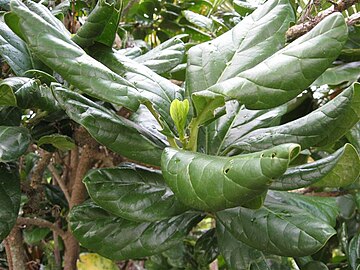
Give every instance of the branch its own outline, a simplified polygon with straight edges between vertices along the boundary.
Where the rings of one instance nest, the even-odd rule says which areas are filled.
[[[65,184],[55,168],[52,164],[49,164],[48,167],[49,170],[58,184],[60,188],[63,192],[68,203],[70,203],[70,196]]]
[[[31,181],[31,187],[34,187],[32,188],[37,189],[40,184],[41,184],[43,175],[45,170],[51,159],[52,155],[52,153],[44,151],[41,153],[41,157],[36,166],[32,174]]]
[[[19,225],[25,225],[29,226],[34,225],[39,227],[48,228],[55,232],[64,240],[67,236],[66,237],[66,232],[61,229],[54,224],[46,220],[39,218],[34,218],[18,217],[16,223]]]
[[[333,13],[338,12],[342,12],[344,11],[353,5],[360,2],[360,0],[340,0],[331,7],[321,12],[316,16],[309,21],[295,25],[288,29],[286,33],[286,38],[288,42],[296,39],[308,32],[313,28],[321,21],[326,17]],[[349,20],[348,23],[350,22]]]

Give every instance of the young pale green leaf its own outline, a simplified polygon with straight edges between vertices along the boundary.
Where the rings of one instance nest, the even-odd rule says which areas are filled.
[[[0,106],[17,106],[17,102],[16,97],[14,93],[15,91],[13,90],[16,90],[21,87],[24,83],[28,82],[29,80],[28,78],[16,77],[11,77],[5,79],[0,82]]]
[[[219,248],[229,270],[271,270],[271,266],[267,264],[265,255],[260,251],[245,244],[234,237],[229,230],[225,228],[221,222],[217,222],[216,227],[216,233],[218,241]]]
[[[185,130],[187,119],[187,118],[189,111],[189,101],[186,99],[182,101],[176,99],[174,100],[173,100],[170,106],[170,115],[173,120],[176,127],[178,131],[180,138],[183,138],[185,135]]]
[[[181,64],[185,53],[185,45],[181,39],[188,35],[178,35],[162,43],[158,46],[148,52],[144,54],[134,58],[135,61],[141,64],[146,66],[156,73],[161,74],[169,71]]]
[[[20,184],[20,179],[18,173],[18,169],[16,165],[10,164],[0,163],[0,199],[1,203],[0,210],[0,242],[9,234],[17,219],[20,206],[21,195]]]
[[[295,144],[285,144],[261,152],[231,157],[221,157],[211,156],[193,152],[168,148],[164,150],[161,160],[161,166],[164,178],[166,182],[181,202],[193,208],[212,212],[236,206],[243,205],[256,196],[261,195],[265,192],[273,179],[278,177],[285,172],[291,160],[297,156],[300,151],[299,145]]]
[[[20,127],[6,126],[0,126],[0,162],[7,162],[15,160],[25,153],[31,141],[31,137],[27,128]]]
[[[0,54],[5,60],[9,65],[13,71],[17,76],[21,76],[28,70],[34,68],[32,64],[31,57],[27,48],[26,43],[22,40],[8,27],[4,21],[3,14],[0,14]]]
[[[353,84],[334,99],[318,109],[303,117],[285,124],[275,127],[264,128],[253,131],[236,141],[231,147],[237,148],[248,151],[256,151],[269,148],[276,145],[288,142],[296,142],[301,145],[302,150],[312,146],[325,146],[334,142],[343,136],[355,124],[360,120],[360,84]]]
[[[89,47],[90,46],[97,42],[101,43],[109,47],[112,47],[119,22],[120,17],[120,13],[122,1],[120,0],[111,1],[107,0],[99,0],[91,12],[86,21],[76,33],[72,38],[74,42],[83,48]]]
[[[238,240],[248,245],[261,251],[282,256],[287,256],[298,257],[310,255],[316,252],[323,247],[326,243],[336,232],[331,226],[312,214],[298,207],[274,201],[270,203],[266,202],[263,207],[257,210],[253,210],[241,207],[224,210],[216,214],[219,222]]]
[[[50,144],[59,149],[63,151],[67,151],[73,149],[75,146],[75,144],[73,140],[69,137],[64,135],[58,134],[51,134],[53,135],[49,135],[41,137],[38,141],[37,144],[39,146],[46,144]]]
[[[132,110],[136,110],[139,105],[137,98],[138,94],[137,89],[130,83],[116,74],[106,67],[89,56],[64,33],[47,21],[58,20],[50,15],[46,19],[42,18],[18,0],[12,0],[11,5],[12,13],[16,15],[19,19],[19,26],[31,51],[44,63],[62,76],[66,80],[87,94],[94,97],[120,105],[124,106]],[[33,3],[30,5],[36,7],[42,4]]]
[[[60,105],[66,112],[71,119],[83,126],[90,134],[94,138],[100,143],[117,153],[130,159],[152,165],[159,166],[162,150],[165,146],[163,142],[145,129],[123,117],[119,116],[114,113],[95,103],[77,93],[69,91],[63,88],[54,86],[54,94]]]
[[[141,258],[160,253],[181,242],[191,229],[195,225],[202,219],[197,213],[187,213],[161,221],[155,222],[147,222],[139,223],[127,220],[111,215],[98,206],[92,203],[84,203],[86,204],[74,207],[70,213],[69,219],[72,232],[83,246],[101,255],[111,259],[117,260]]]
[[[360,76],[360,61],[358,62],[353,62],[344,64],[329,68],[318,78],[317,78],[315,82],[312,83],[312,86],[319,86],[327,84],[328,85],[338,85],[344,83],[350,82],[351,83],[356,82],[357,80]]]
[[[76,263],[76,269],[79,270],[119,270],[119,268],[116,264],[116,263],[108,259],[103,257],[96,253],[80,253],[79,258]]]
[[[334,227],[335,227],[337,218],[339,214],[339,208],[337,204],[336,198],[332,197],[324,197],[310,196],[289,192],[273,191],[269,191],[266,202],[270,204],[274,202],[275,203],[281,203],[285,205],[290,205],[295,206],[304,210],[308,212],[314,216],[322,220],[326,223]]]
[[[92,171],[85,177],[83,181],[93,201],[104,209],[113,214],[128,220],[141,221],[156,221],[166,219],[181,214],[189,209],[178,201],[178,200],[166,185],[160,171],[150,169],[130,164],[126,164],[116,168],[112,168],[100,169]]]
[[[352,145],[346,143],[346,145],[327,157],[313,162],[298,166],[291,167],[280,177],[271,184],[270,189],[281,190],[289,190],[296,189],[312,185],[330,187],[343,187],[352,184],[358,178],[360,171],[360,161],[358,153]]]
[[[199,98],[208,92],[212,92],[224,95],[228,99],[236,99],[250,109],[264,109],[276,107],[294,98],[310,85],[315,79],[319,77],[336,58],[339,54],[347,39],[347,26],[343,16],[339,13],[334,13],[323,20],[312,30],[283,49],[277,52],[259,64],[238,74],[234,77],[216,84],[204,91],[195,93]]]
[[[260,7],[253,13],[242,20],[238,25],[228,32],[213,40],[193,47],[189,50],[188,57],[187,79],[186,88],[189,95],[195,92],[207,89],[217,83],[236,76],[243,71],[253,67],[274,53],[285,44],[285,33],[288,28],[290,22],[294,20],[292,8],[287,0],[273,0]]]
[[[91,52],[94,57],[113,71],[127,79],[131,83],[135,85],[139,91],[139,95],[141,102],[150,106],[159,114],[158,121],[162,124],[163,132],[166,134],[171,134],[174,124],[169,114],[171,102],[175,99],[182,99],[183,93],[183,89],[170,82],[170,81],[158,75],[148,68],[118,53],[110,48],[98,45],[91,48]]]

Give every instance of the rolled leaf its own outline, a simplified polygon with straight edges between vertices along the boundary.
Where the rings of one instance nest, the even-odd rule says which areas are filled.
[[[0,241],[4,240],[4,238],[8,235],[15,224],[18,214],[20,206],[21,195],[20,186],[20,180],[17,166],[12,164],[8,164],[0,163],[0,199],[1,203],[0,210]]]
[[[48,22],[55,19],[51,14],[47,20],[39,16],[18,0],[11,0],[11,7],[12,11],[19,19],[20,28],[31,51],[44,63],[62,76],[66,80],[87,94],[94,97],[120,105],[124,106],[132,110],[136,110],[139,105],[137,98],[137,90],[133,85],[116,74],[106,67],[89,56],[77,45],[70,39],[70,37]],[[32,6],[41,5],[32,2]]]
[[[5,60],[9,65],[13,71],[17,76],[21,76],[29,69],[34,68],[31,61],[31,57],[27,48],[26,43],[22,40],[8,27],[4,21],[3,14],[0,14],[0,54]]]
[[[346,144],[345,146],[339,149],[334,153],[322,159],[302,165],[289,168],[284,174],[273,182],[272,183],[270,189],[281,190],[289,190],[296,189],[312,185],[330,187],[343,187],[352,184],[358,177],[360,173],[360,160],[357,152],[352,145]]]
[[[91,52],[94,57],[115,72],[125,78],[131,83],[135,85],[139,91],[139,97],[141,97],[141,102],[153,107],[159,115],[158,121],[163,125],[164,133],[171,134],[171,129],[174,130],[173,126],[174,126],[173,122],[169,114],[171,102],[175,99],[183,99],[183,89],[172,83],[168,80],[158,75],[148,68],[118,53],[110,48],[98,45],[91,48]]]
[[[274,53],[285,44],[285,33],[288,28],[290,22],[294,20],[294,15],[290,3],[286,0],[272,0],[261,6],[253,13],[242,20],[236,27],[217,38],[211,41],[194,46],[189,50],[188,57],[187,80],[186,89],[189,94],[206,89],[217,83],[231,78],[248,69],[253,67]]]
[[[277,52],[259,64],[238,74],[234,77],[209,87],[204,93],[200,92],[194,94],[199,98],[208,91],[223,95],[228,99],[235,99],[246,106],[249,109],[263,109],[272,108],[282,104],[294,98],[310,85],[315,79],[319,77],[336,58],[340,54],[341,50],[347,39],[347,27],[343,16],[339,13],[334,13],[320,22],[315,28],[283,49]]]
[[[7,162],[18,159],[21,155],[25,153],[29,145],[30,145],[31,139],[28,129],[22,127],[4,126],[0,126],[0,162]]]
[[[74,42],[83,48],[89,47],[90,46],[97,42],[101,43],[109,47],[112,47],[114,41],[120,18],[120,13],[122,1],[120,0],[111,1],[107,0],[99,0],[91,12],[86,21],[76,33],[72,38]]]
[[[185,52],[185,43],[180,39],[187,35],[180,35],[173,37],[146,53],[133,59],[139,63],[146,66],[156,73],[161,74],[167,72],[171,70],[177,66],[182,62]]]
[[[235,142],[232,147],[248,151],[256,151],[269,148],[275,145],[290,142],[295,142],[301,145],[302,150],[314,146],[325,146],[333,143],[340,138],[353,126],[360,120],[360,84],[355,83],[335,98],[323,106],[303,117],[280,126],[260,129],[254,131],[249,133]]]
[[[148,169],[144,167],[126,164],[117,168],[101,169],[95,170],[89,173],[83,180],[92,199],[95,202],[104,209],[115,215],[129,220],[140,221],[156,221],[172,217],[185,212],[188,208],[178,201],[170,189],[166,185],[160,171]],[[136,203],[133,202],[136,197]]]
[[[161,160],[161,167],[165,181],[181,202],[193,208],[213,212],[228,208],[245,204],[256,196],[261,195],[265,192],[273,179],[283,174],[286,170],[291,160],[299,154],[301,148],[296,144],[286,144],[261,152],[231,157],[221,157],[211,156],[193,152],[168,148],[164,150]]]
[[[83,126],[90,134],[93,138],[113,151],[130,159],[142,162],[147,164],[159,166],[162,150],[165,146],[161,140],[157,138],[152,134],[146,131],[145,129],[123,117],[119,116],[114,113],[74,92],[69,91],[63,88],[54,86],[54,94],[60,105],[65,111],[71,119]]]
[[[261,251],[282,256],[287,256],[298,257],[310,255],[316,252],[324,246],[331,236],[337,233],[331,226],[312,214],[298,207],[281,203],[271,202],[273,203],[265,203],[263,207],[257,210],[253,210],[241,207],[224,210],[216,214],[219,222],[238,240],[248,245]]]
[[[132,259],[145,257],[160,253],[181,242],[195,224],[201,220],[198,214],[194,213],[187,213],[165,220],[151,223],[147,222],[139,223],[123,219],[110,214],[94,204],[90,203],[86,203],[72,209],[69,219],[72,232],[83,246],[105,257],[116,260]]]

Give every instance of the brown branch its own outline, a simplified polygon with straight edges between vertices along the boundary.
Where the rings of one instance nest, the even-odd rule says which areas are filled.
[[[353,5],[360,2],[360,0],[340,0],[337,2],[331,7],[321,12],[316,16],[308,21],[295,25],[288,29],[286,33],[286,37],[287,41],[292,41],[298,38],[308,32],[313,28],[321,21],[326,17],[333,13],[338,12],[342,12],[344,11]]]
[[[348,18],[347,19],[347,23],[349,26],[354,25],[359,22],[360,22],[360,12],[358,13],[353,14]]]
[[[71,198],[70,197],[68,190],[66,187],[65,182],[64,184],[63,180],[58,173],[55,167],[51,164],[49,164],[48,167],[49,170],[63,192],[68,203],[70,203]]]
[[[46,220],[39,218],[34,218],[18,217],[16,223],[19,225],[25,225],[30,226],[32,225],[44,228],[48,228],[55,232],[62,238],[65,240],[66,236],[67,238],[66,232],[54,224]]]
[[[32,188],[37,189],[41,184],[44,172],[51,159],[52,155],[52,153],[46,151],[42,151],[41,153],[41,157],[36,166],[32,174],[31,181],[31,187],[34,187]]]
[[[5,243],[6,250],[8,263],[9,265],[9,270],[24,270],[26,269],[25,264],[25,255],[23,247],[23,242],[22,235],[20,229],[16,226],[14,226],[11,231],[10,233],[4,241]]]

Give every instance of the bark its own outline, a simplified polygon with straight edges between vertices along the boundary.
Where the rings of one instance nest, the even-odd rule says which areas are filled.
[[[25,263],[25,255],[24,250],[22,244],[23,244],[23,240],[22,235],[20,229],[16,226],[14,226],[12,230],[8,236],[4,241],[6,250],[7,259],[9,267],[9,270],[26,270]]]

